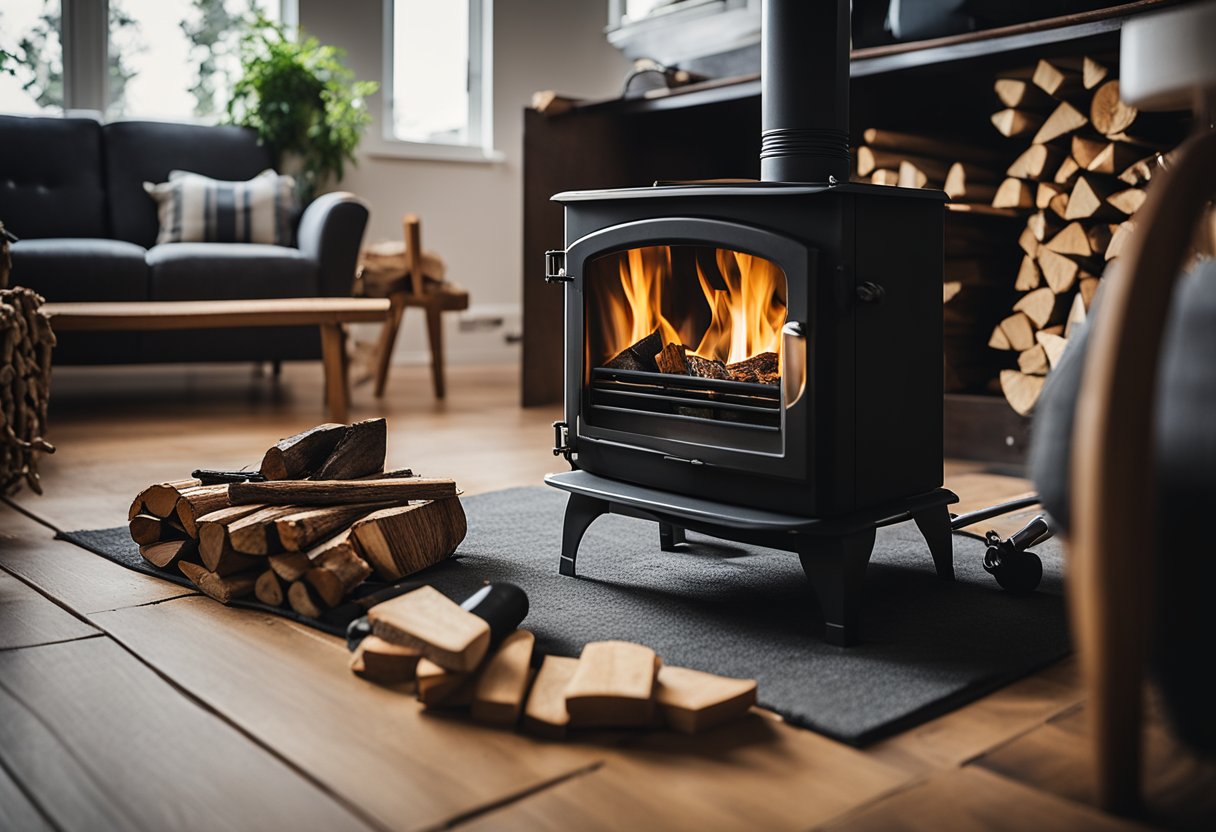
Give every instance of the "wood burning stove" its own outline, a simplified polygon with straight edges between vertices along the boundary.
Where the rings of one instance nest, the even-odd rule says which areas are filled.
[[[548,254],[547,278],[565,284],[565,420],[555,425],[556,449],[575,469],[545,480],[569,492],[560,565],[563,574],[573,575],[579,541],[592,520],[609,511],[658,521],[663,550],[682,542],[685,529],[798,553],[819,599],[828,640],[845,645],[856,639],[858,597],[878,524],[914,519],[926,536],[939,576],[953,577],[948,505],[956,498],[942,487],[942,281],[943,193],[847,183],[847,5],[768,0],[765,7],[763,181],[698,183],[558,194],[566,213],[566,247]]]

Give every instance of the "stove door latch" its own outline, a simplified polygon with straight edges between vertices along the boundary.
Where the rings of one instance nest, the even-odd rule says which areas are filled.
[[[545,281],[549,283],[565,283],[570,282],[574,279],[566,273],[566,250],[547,250],[545,254]]]
[[[551,424],[554,430],[554,441],[553,456],[563,456],[568,462],[572,461],[572,449],[569,445],[569,436],[568,423],[564,421],[556,421]]]

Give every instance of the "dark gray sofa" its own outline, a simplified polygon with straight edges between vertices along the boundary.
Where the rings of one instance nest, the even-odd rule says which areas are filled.
[[[166,182],[170,170],[181,169],[224,180],[247,180],[273,165],[252,130],[156,122],[116,122],[104,125],[89,119],[0,116],[0,220],[20,240],[12,246],[12,283],[35,289],[51,302],[237,299],[350,295],[368,209],[353,194],[326,193],[307,206],[299,220],[296,247],[233,243],[179,243],[155,245],[158,229],[156,205],[143,189],[143,182]],[[63,333],[54,359],[57,364],[87,364],[195,361],[271,361],[319,358],[320,346],[317,327],[302,328],[209,330],[156,333]]]

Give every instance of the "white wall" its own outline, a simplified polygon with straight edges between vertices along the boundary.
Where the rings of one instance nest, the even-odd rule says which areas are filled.
[[[367,241],[401,238],[400,216],[411,211],[422,217],[424,247],[438,251],[447,261],[449,277],[471,291],[473,308],[466,316],[490,315],[506,319],[504,329],[460,333],[455,315],[449,315],[445,331],[448,359],[454,362],[518,361],[518,347],[505,345],[504,333],[520,331],[522,238],[522,112],[536,90],[553,89],[571,95],[595,98],[617,95],[629,64],[604,38],[608,4],[602,0],[493,0],[493,118],[494,148],[503,154],[503,161],[490,164],[409,160],[359,153],[359,165],[348,172],[340,187],[355,192],[372,205]],[[382,0],[299,0],[299,23],[305,31],[347,51],[349,63],[359,78],[382,80]],[[395,361],[420,361],[426,358],[422,314],[407,314]],[[380,135],[382,104],[379,94],[370,103],[376,119],[368,135]],[[542,264],[539,260],[527,274],[528,279],[541,279]]]

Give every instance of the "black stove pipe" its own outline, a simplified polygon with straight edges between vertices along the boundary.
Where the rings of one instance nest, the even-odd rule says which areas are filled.
[[[849,85],[850,0],[765,0],[763,6],[762,41],[762,122],[761,179],[765,181],[815,183],[848,182],[850,166],[848,141]]]

